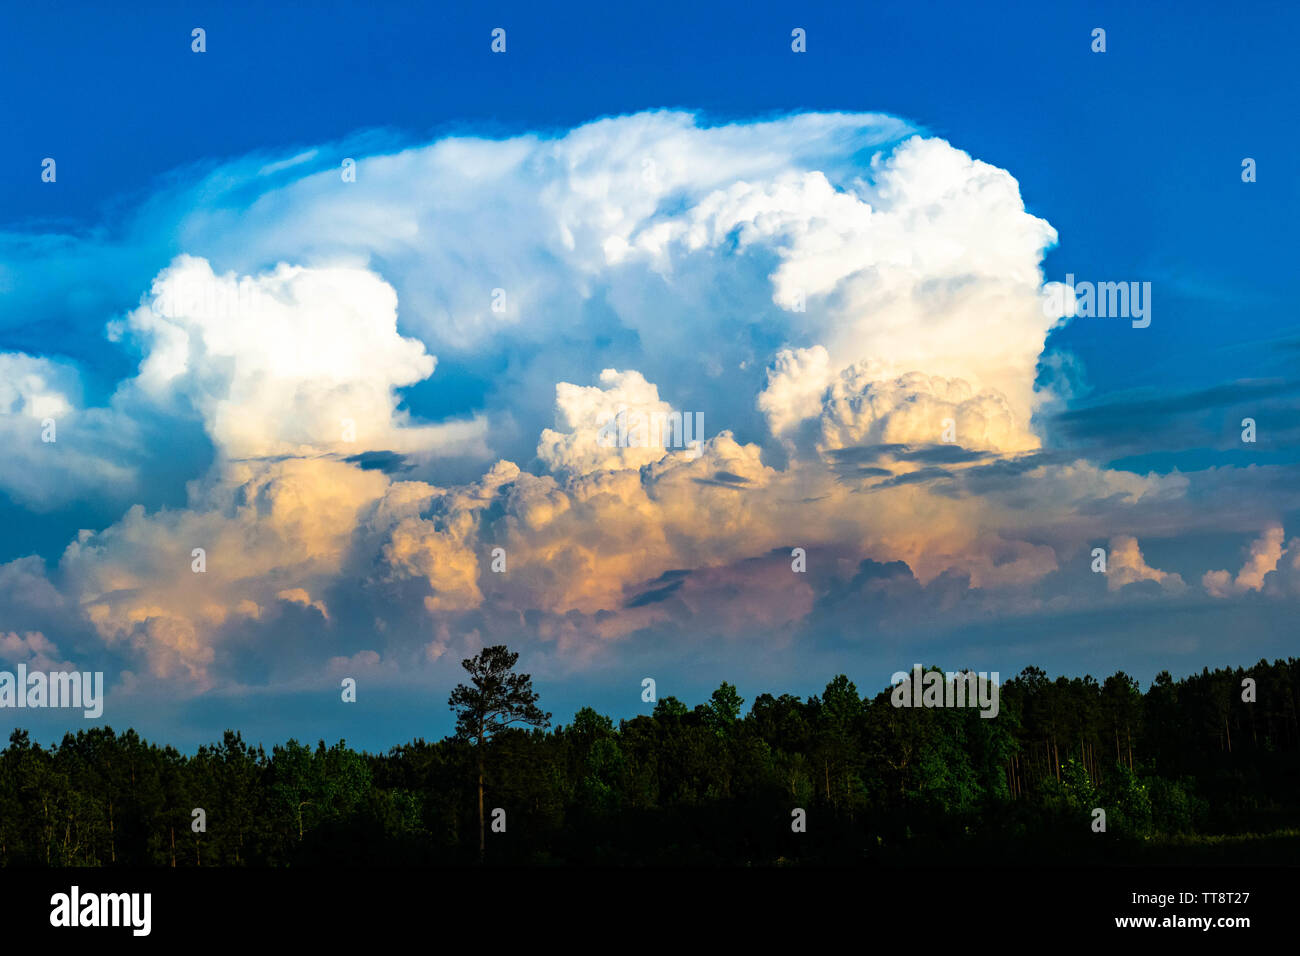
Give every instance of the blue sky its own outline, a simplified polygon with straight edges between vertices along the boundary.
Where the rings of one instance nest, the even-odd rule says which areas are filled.
[[[130,15],[76,3],[7,9],[1,14],[0,351],[47,364],[6,366],[69,401],[57,450],[86,457],[43,476],[40,458],[15,454],[0,481],[0,582],[0,626],[10,660],[38,659],[34,632],[68,659],[131,674],[105,718],[189,745],[235,724],[267,737],[337,735],[374,748],[450,729],[443,701],[462,652],[488,637],[520,645],[558,718],[589,701],[621,717],[637,712],[642,671],[691,701],[730,678],[749,696],[766,689],[812,692],[839,670],[872,688],[915,657],[1012,673],[1028,663],[1069,671],[1176,672],[1290,651],[1281,623],[1295,612],[1288,543],[1300,530],[1295,484],[1299,339],[1288,283],[1297,206],[1293,8],[1271,3],[1226,11],[1209,3],[1139,10],[1129,5],[761,4],[435,10],[419,4],[329,4],[313,9],[264,4],[138,5]],[[833,376],[869,356],[849,353],[861,312],[849,277],[825,301],[838,317],[815,334],[782,319],[768,283],[789,244],[682,258],[672,271],[608,277],[585,262],[552,267],[559,246],[495,243],[492,229],[549,239],[554,224],[523,201],[553,185],[546,147],[597,119],[671,109],[699,130],[738,128],[719,179],[705,181],[707,148],[684,154],[683,195],[705,207],[710,189],[822,169],[841,194],[907,138],[900,125],[758,127],[802,113],[881,114],[1015,178],[1024,213],[988,225],[988,242],[1047,221],[1056,240],[997,264],[1009,277],[1027,263],[1044,277],[1152,282],[1153,324],[1123,335],[1112,320],[1077,319],[1045,329],[1034,375],[1041,389],[1014,437],[986,435],[980,473],[936,476],[935,503],[988,494],[1035,519],[971,530],[964,546],[912,542],[894,525],[851,541],[828,532],[806,615],[779,625],[732,609],[725,597],[786,541],[670,540],[650,566],[629,568],[626,548],[593,552],[563,573],[617,578],[624,604],[532,567],[521,594],[445,597],[437,581],[469,574],[443,545],[457,505],[438,497],[409,514],[411,541],[386,527],[369,547],[333,542],[329,567],[271,563],[290,598],[250,596],[258,624],[196,624],[150,589],[126,512],[142,505],[141,538],[230,515],[255,482],[230,461],[303,459],[299,422],[251,439],[240,422],[291,393],[273,390],[241,410],[191,358],[192,382],[144,380],[137,369],[172,333],[128,318],[181,254],[205,258],[217,275],[261,276],[277,266],[362,267],[396,289],[396,331],[437,359],[429,373],[394,340],[383,344],[410,374],[354,381],[355,394],[391,393],[399,403],[382,443],[360,449],[402,463],[392,474],[335,456],[350,477],[352,471],[451,489],[474,486],[502,458],[574,495],[573,440],[548,459],[538,447],[557,383],[596,389],[602,368],[634,369],[673,407],[695,408],[762,459],[716,447],[717,473],[819,494],[790,462],[847,460],[824,429],[871,439],[854,452],[862,462],[908,428],[819,418],[822,440],[782,437],[758,399],[782,351],[828,347]],[[343,155],[361,159],[362,208],[425,208],[415,240],[352,212],[366,234],[331,233],[317,185]],[[460,296],[497,283],[549,290],[546,307],[490,336]],[[899,349],[937,364],[898,369],[992,381],[997,354],[964,363],[965,340],[946,326]],[[1127,536],[1137,540],[1131,583],[1090,593],[1087,539],[1125,553]],[[334,679],[334,657],[377,668],[354,710],[339,710],[325,677],[295,686],[294,667]],[[472,551],[523,532],[509,520],[530,511],[507,496],[478,517]],[[508,145],[402,164],[438,142],[543,143],[517,168]],[[611,154],[638,136],[673,142],[673,124],[624,124],[599,133]],[[951,615],[916,626],[904,609],[943,592]],[[1077,486],[1076,459],[1105,474],[1078,500],[1053,497]],[[608,625],[663,591],[664,618]],[[15,388],[10,425],[35,416],[35,393]],[[397,494],[360,487],[356,499],[387,514]],[[65,555],[82,528],[96,532],[94,558]],[[409,606],[375,637],[375,604]],[[220,600],[236,607],[247,578],[224,579]],[[351,274],[337,281],[371,305],[373,286]],[[599,385],[612,395],[648,394],[631,378]],[[940,528],[931,506],[912,503],[917,526]],[[663,573],[688,571],[688,585],[652,588]],[[491,54],[489,31],[507,28],[507,55]],[[1258,420],[1258,443],[1238,440],[1244,416]],[[40,161],[57,158],[57,183],[40,182]],[[807,30],[808,53],[789,51],[794,26]],[[207,30],[207,53],[190,52],[192,27]],[[917,280],[924,290],[961,279],[945,272]],[[438,170],[467,176],[455,187],[427,181]],[[1241,182],[1242,158],[1258,161],[1258,182]],[[1090,51],[1092,28],[1106,28],[1107,52]],[[1257,544],[1267,569],[1241,576]],[[510,166],[495,186],[469,173]],[[912,583],[873,569],[901,561]],[[374,571],[384,560],[401,566],[409,581]],[[1057,570],[1036,576],[1013,569],[1045,561]],[[253,347],[227,357],[261,369]],[[1203,574],[1227,569],[1229,585],[1204,584]],[[746,157],[781,154],[760,173]],[[1020,334],[990,320],[988,338]],[[187,481],[212,493],[197,505]]]

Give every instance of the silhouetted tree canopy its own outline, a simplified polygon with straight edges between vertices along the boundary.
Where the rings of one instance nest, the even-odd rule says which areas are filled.
[[[469,863],[479,857],[478,790],[510,816],[507,832],[486,834],[489,862],[758,864],[971,859],[1103,860],[1196,854],[1201,858],[1294,861],[1300,833],[1300,660],[1261,661],[1248,669],[1206,670],[1178,681],[1162,672],[1144,694],[1130,676],[1055,678],[1031,667],[1001,687],[999,716],[985,720],[977,708],[903,709],[890,704],[890,688],[863,697],[846,675],[836,675],[818,696],[759,693],[747,714],[737,688],[724,681],[707,701],[690,708],[670,695],[660,698],[649,713],[616,722],[588,707],[550,731],[528,675],[514,673],[517,654],[496,646],[465,662],[470,681],[451,693],[457,733],[439,742],[413,741],[381,754],[291,740],[270,749],[249,746],[235,730],[191,755],[104,727],[79,732],[46,749],[15,729],[0,756],[0,865],[199,866]],[[791,833],[791,810],[806,810],[807,833]],[[1091,811],[1106,809],[1107,833],[1091,832]],[[205,809],[207,832],[192,830],[192,809]],[[1242,701],[1242,680],[1256,680],[1256,702]]]

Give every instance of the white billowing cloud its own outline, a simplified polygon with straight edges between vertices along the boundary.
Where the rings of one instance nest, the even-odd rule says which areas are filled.
[[[551,471],[579,475],[600,471],[639,467],[661,460],[670,449],[691,455],[705,435],[696,434],[696,414],[673,407],[660,399],[657,386],[646,381],[639,371],[606,369],[599,374],[600,387],[581,386],[563,382],[556,385],[556,429],[543,429],[536,454]]]
[[[133,467],[120,461],[130,430],[128,424],[102,409],[79,409],[81,385],[75,368],[46,358],[14,352],[0,352],[0,448],[0,488],[26,507],[43,512],[81,496],[130,489],[136,477]]]
[[[1027,420],[1017,418],[1002,394],[988,389],[976,395],[966,381],[912,372],[892,380],[881,378],[868,362],[845,369],[829,388],[820,416],[820,448],[835,449],[878,444],[934,444],[947,441],[966,449],[986,450],[1009,454],[1030,451],[1038,447],[1038,440],[1027,428]],[[944,437],[951,428],[951,438]]]
[[[781,349],[767,372],[767,386],[758,396],[758,408],[765,415],[770,432],[776,437],[785,437],[800,423],[819,414],[822,409],[824,394],[832,379],[829,354],[823,345],[815,345],[809,348]]]
[[[481,425],[411,426],[397,410],[396,389],[430,377],[436,364],[420,342],[397,334],[397,297],[392,287],[368,270],[342,267],[313,269],[284,265],[257,277],[216,276],[204,259],[182,255],[156,278],[147,302],[129,315],[128,326],[149,348],[134,385],[161,403],[183,396],[198,410],[215,445],[226,458],[246,458],[321,453],[354,454],[366,451],[427,452],[447,444],[481,441]]]
[[[683,255],[734,244],[741,251],[761,246],[778,260],[771,277],[774,301],[788,311],[804,336],[825,347],[833,371],[867,360],[883,379],[916,372],[969,381],[974,392],[997,391],[1019,420],[1026,423],[1032,410],[1035,365],[1055,316],[1044,315],[1041,298],[1041,255],[1057,238],[1049,224],[1025,212],[1016,181],[1006,172],[977,161],[939,140],[912,138],[890,154],[873,159],[870,177],[836,187],[820,173],[790,173],[767,184],[736,183],[670,220],[649,222],[617,256],[620,260],[637,253],[669,270],[675,248]],[[807,394],[825,374],[820,359],[805,353],[802,369],[814,382],[793,392]],[[790,359],[775,374],[784,395],[792,391]],[[789,412],[787,404],[773,397],[760,404]],[[772,424],[782,430],[790,423],[783,417]]]
[[[1166,592],[1178,592],[1184,589],[1185,585],[1180,575],[1150,567],[1141,552],[1137,539],[1130,535],[1116,535],[1109,540],[1110,549],[1107,566],[1107,588],[1113,591],[1137,582],[1154,581]]]
[[[1235,577],[1228,570],[1213,570],[1205,572],[1201,584],[1212,597],[1223,598],[1263,589],[1266,577],[1277,569],[1284,553],[1284,530],[1280,524],[1274,524],[1269,527],[1252,543],[1245,563]]]
[[[605,251],[610,242],[629,241],[666,208],[691,207],[710,194],[740,182],[768,182],[796,170],[820,170],[837,182],[861,172],[862,154],[889,146],[911,131],[905,122],[879,114],[800,114],[768,122],[703,126],[691,113],[656,111],[590,122],[554,138],[528,134],[497,141],[465,136],[359,158],[355,183],[341,184],[336,158],[325,151],[258,184],[265,192],[248,201],[248,181],[267,165],[262,159],[215,172],[196,189],[206,201],[191,202],[179,230],[186,248],[248,273],[280,260],[313,264],[349,257],[356,262],[382,261],[384,274],[397,285],[410,326],[436,351],[482,349],[508,341],[541,342],[562,329],[576,327],[576,309],[611,265]],[[656,316],[649,310],[622,318],[649,332]],[[492,311],[492,289],[508,291],[506,312]],[[726,325],[725,316],[713,316],[714,338]]]

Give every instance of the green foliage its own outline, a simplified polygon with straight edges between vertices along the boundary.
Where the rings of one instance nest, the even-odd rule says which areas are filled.
[[[705,713],[706,723],[718,733],[724,735],[731,731],[739,717],[744,702],[733,685],[723,682],[712,694]]]
[[[968,850],[1057,859],[1110,859],[1163,845],[1170,854],[1264,854],[1284,861],[1300,825],[1300,728],[1296,706],[1300,661],[1292,659],[1174,678],[1163,672],[1145,693],[1122,671],[1104,679],[1056,678],[1031,667],[1002,686],[998,718],[984,719],[977,708],[895,709],[888,690],[863,698],[846,675],[836,675],[818,696],[758,694],[748,715],[736,687],[726,682],[694,710],[672,697],[660,698],[652,714],[619,721],[583,707],[568,725],[548,731],[527,675],[513,674],[514,654],[497,647],[466,663],[472,681],[453,694],[458,734],[435,743],[418,740],[378,755],[355,752],[343,742],[250,747],[234,730],[189,756],[107,727],[72,734],[45,748],[17,729],[0,755],[0,866],[257,866],[468,863],[479,855],[478,774],[489,804],[509,811],[509,835],[490,837],[493,861],[508,863],[791,863],[907,859],[964,841]],[[790,811],[797,806],[808,812],[808,833],[790,833]],[[1243,703],[1239,690],[1246,675],[1257,681],[1258,701]],[[1091,832],[1091,813],[1106,810],[1106,834]],[[191,830],[193,808],[206,810],[207,832]]]

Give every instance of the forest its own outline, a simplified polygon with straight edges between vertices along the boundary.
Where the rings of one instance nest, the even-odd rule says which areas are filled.
[[[1300,658],[1175,678],[1162,671],[1146,691],[1122,671],[1104,679],[1049,676],[1032,666],[1003,684],[996,720],[970,708],[901,709],[891,705],[889,687],[866,697],[841,673],[810,698],[762,693],[749,706],[727,682],[694,707],[666,695],[651,712],[618,722],[585,707],[567,724],[550,727],[527,675],[512,672],[517,656],[498,646],[464,663],[473,681],[456,689],[449,703],[458,715],[457,733],[437,741],[415,740],[380,754],[353,751],[344,741],[250,746],[236,730],[191,754],[106,727],[80,731],[47,748],[15,729],[0,757],[0,865],[15,867],[112,866],[201,867],[520,865],[814,865],[1165,862],[1292,862],[1300,857]],[[1105,811],[1105,832],[1095,829],[1097,808]]]

